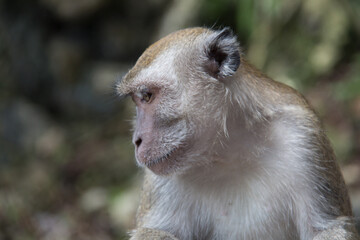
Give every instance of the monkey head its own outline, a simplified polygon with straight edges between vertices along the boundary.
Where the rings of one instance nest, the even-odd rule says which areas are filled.
[[[206,160],[215,154],[216,148],[209,152],[209,146],[216,145],[215,143],[226,127],[226,119],[230,110],[229,89],[240,63],[240,54],[239,45],[236,38],[228,28],[218,31],[201,28],[190,28],[173,33],[161,39],[149,47],[138,60],[133,68],[116,85],[117,92],[121,95],[130,95],[136,105],[136,116],[133,140],[137,162],[141,166],[146,166],[156,174],[161,175],[167,175],[187,171],[193,167],[208,164]]]

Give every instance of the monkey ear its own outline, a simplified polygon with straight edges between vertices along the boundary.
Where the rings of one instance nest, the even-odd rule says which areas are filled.
[[[205,48],[205,52],[206,58],[205,67],[209,74],[218,78],[222,78],[226,77],[231,76],[235,73],[238,68],[240,64],[240,59],[239,44],[236,37],[233,33],[230,28],[224,28],[223,30],[215,32],[211,37]]]

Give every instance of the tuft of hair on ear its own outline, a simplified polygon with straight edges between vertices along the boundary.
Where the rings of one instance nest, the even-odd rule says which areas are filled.
[[[223,29],[212,34],[211,39],[207,43],[205,48],[205,52],[206,58],[205,67],[209,74],[217,78],[223,78],[231,76],[235,73],[238,68],[240,64],[240,55],[239,44],[236,37],[230,28],[227,27]]]

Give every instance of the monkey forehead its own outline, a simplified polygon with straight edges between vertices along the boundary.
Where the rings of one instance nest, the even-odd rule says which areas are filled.
[[[197,27],[198,28],[191,28],[180,30],[170,34],[163,38],[159,40],[146,49],[137,61],[135,65],[124,77],[117,85],[117,89],[119,93],[126,94],[130,91],[130,86],[133,81],[138,78],[140,74],[143,70],[148,68],[166,52],[175,47],[181,45],[182,48],[186,48],[186,46],[191,44],[201,35],[213,32],[210,29]],[[169,61],[169,59],[164,58]]]
[[[158,56],[151,65],[143,69],[127,83],[123,84],[124,88],[122,89],[128,92],[134,92],[138,91],[143,87],[151,88],[156,87],[163,89],[174,88],[178,87],[177,75],[175,70],[173,66],[174,64],[176,53],[176,48],[171,48],[165,53]]]

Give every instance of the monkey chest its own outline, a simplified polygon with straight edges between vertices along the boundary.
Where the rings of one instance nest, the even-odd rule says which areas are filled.
[[[214,199],[199,199],[188,204],[185,203],[190,199],[176,200],[177,201],[163,202],[152,209],[147,222],[147,227],[160,229],[171,232],[180,239],[195,239],[199,240],[206,239],[232,239],[236,240],[247,239],[274,239],[278,240],[285,239],[298,239],[297,232],[291,217],[276,209],[272,206],[261,205],[255,200],[251,202],[244,203],[235,199],[218,201]]]

